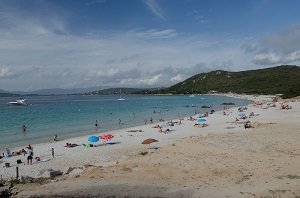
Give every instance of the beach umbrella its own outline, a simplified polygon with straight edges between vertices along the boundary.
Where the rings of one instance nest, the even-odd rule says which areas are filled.
[[[107,141],[112,139],[114,136],[111,134],[105,134],[101,136],[99,136],[101,140]]]
[[[206,119],[200,118],[202,119],[198,119],[197,122],[201,123],[202,122],[206,122]]]
[[[93,143],[94,142],[98,142],[99,141],[99,137],[95,136],[90,136],[88,139],[88,141]]]
[[[150,144],[154,142],[158,142],[158,140],[151,138],[147,138],[149,139],[145,139],[141,144]]]

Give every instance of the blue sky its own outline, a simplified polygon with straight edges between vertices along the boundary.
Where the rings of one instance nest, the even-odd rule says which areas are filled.
[[[100,86],[119,87],[152,87],[172,85],[198,73],[219,69],[234,71],[262,68],[284,64],[300,64],[300,13],[298,9],[300,5],[300,1],[294,0],[253,0],[249,1],[233,0],[100,0],[0,0],[0,89],[27,91],[48,88],[67,88]]]

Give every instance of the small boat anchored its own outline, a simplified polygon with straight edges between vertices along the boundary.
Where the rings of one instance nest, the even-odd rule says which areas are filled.
[[[18,99],[18,100],[6,103],[9,105],[20,106],[27,106],[28,104],[26,99]]]
[[[119,99],[116,100],[122,101],[127,99],[121,97],[121,88],[120,90],[120,95]]]

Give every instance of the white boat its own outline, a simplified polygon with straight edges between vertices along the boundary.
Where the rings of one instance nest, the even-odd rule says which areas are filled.
[[[9,105],[22,106],[24,106],[28,105],[27,100],[25,99],[18,99],[18,100],[6,103]]]
[[[121,95],[121,88],[120,90],[120,95],[119,99],[116,99],[122,101],[127,99],[122,98]]]

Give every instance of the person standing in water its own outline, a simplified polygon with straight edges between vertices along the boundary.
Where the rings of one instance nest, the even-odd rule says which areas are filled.
[[[23,126],[22,124],[21,130],[22,128],[22,132],[26,132],[27,128],[28,127],[24,124]]]
[[[96,119],[95,126],[97,128],[99,126],[98,121]]]

